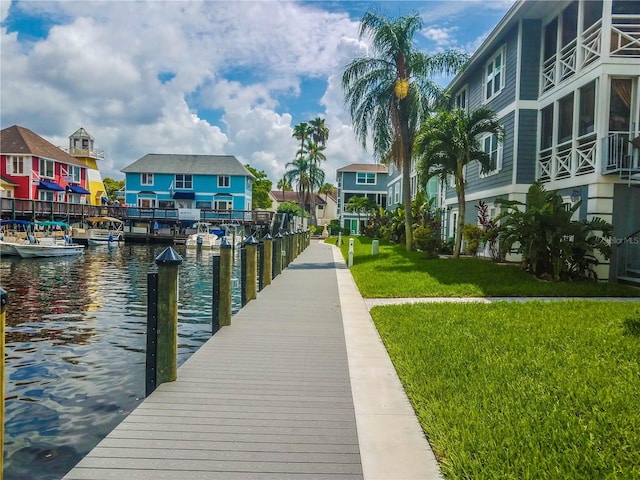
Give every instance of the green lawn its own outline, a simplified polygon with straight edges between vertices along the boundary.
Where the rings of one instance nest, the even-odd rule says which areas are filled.
[[[371,314],[402,382],[447,479],[640,479],[640,303],[578,301],[476,304],[420,304],[372,308]]]
[[[351,271],[362,296],[372,298],[405,297],[459,297],[482,296],[572,296],[580,297],[601,296],[640,296],[640,288],[605,282],[582,281],[578,282],[549,282],[539,280],[515,265],[499,264],[478,258],[443,259],[427,260],[421,252],[406,252],[403,245],[393,245],[380,242],[379,255],[371,256],[371,239],[364,237],[356,237],[354,244],[354,262]],[[349,237],[344,237],[341,249],[346,261],[347,257]],[[335,244],[336,238],[326,240]]]

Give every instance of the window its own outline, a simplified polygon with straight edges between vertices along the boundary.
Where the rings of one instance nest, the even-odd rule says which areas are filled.
[[[154,198],[138,198],[137,201],[137,206],[141,208],[155,208],[156,204],[156,199]]]
[[[179,174],[175,175],[175,188],[178,189],[192,189],[193,187],[193,176],[191,175],[190,175]]]
[[[359,184],[375,184],[376,182],[376,175],[375,173],[371,173],[357,172],[356,177],[356,183]]]
[[[570,43],[576,38],[577,34],[578,5],[578,1],[574,1],[563,11],[562,18],[562,46],[564,47]]]
[[[211,209],[212,207],[212,202],[210,201],[196,201],[196,208],[203,209]]]
[[[7,174],[14,175],[23,175],[24,173],[25,157],[17,156],[7,156]]]
[[[491,59],[486,65],[485,86],[485,100],[489,100],[498,94],[503,89],[505,80],[504,73],[505,66],[504,63],[505,60],[504,55],[505,49],[503,46]]]
[[[232,210],[232,201],[227,199],[223,200],[216,200],[214,203],[214,210]]]
[[[579,136],[580,136],[594,132],[595,114],[595,80],[580,89],[579,122]]]
[[[221,176],[218,176],[218,187],[221,188],[226,188],[230,187],[230,177],[228,176],[223,176],[225,175]]]
[[[39,200],[42,201],[54,201],[56,200],[55,196],[55,192],[50,190],[39,190]]]
[[[54,161],[42,158],[40,158],[39,165],[39,174],[41,178],[48,178],[53,179],[55,175],[54,172]]]
[[[556,53],[557,47],[557,35],[558,19],[556,18],[546,26],[544,30],[544,40],[543,59],[544,61],[548,60],[553,57]]]
[[[154,174],[152,173],[141,173],[141,185],[146,186],[150,186],[154,184]]]
[[[631,79],[612,79],[611,83],[610,99],[609,132],[628,132],[630,127],[632,91],[632,83]]]
[[[602,16],[603,6],[602,0],[592,0],[583,3],[583,30],[587,30],[591,26],[601,19]]]
[[[389,187],[388,190],[388,197],[389,199],[393,199],[393,191],[392,187]]]
[[[561,99],[558,104],[559,108],[558,138],[558,143],[563,143],[572,139],[573,127],[573,114],[574,96],[573,93]]]
[[[61,172],[65,177],[66,183],[81,183],[81,169],[79,166],[69,165],[66,168],[62,167]]]
[[[175,208],[175,204],[173,200],[159,200],[158,204],[159,208],[164,209],[171,209]]]
[[[465,87],[456,95],[455,100],[455,107],[458,109],[467,110],[467,100],[468,92],[467,87]]]
[[[400,202],[400,193],[401,195],[400,188],[400,183],[396,183],[395,188],[395,199],[394,203],[397,204],[401,203]]]
[[[481,177],[492,175],[498,173],[502,166],[502,146],[498,140],[498,135],[486,135],[482,140],[483,150],[489,157],[490,163],[490,167],[487,172],[481,173]]]
[[[541,149],[546,149],[551,147],[553,143],[553,127],[554,109],[554,105],[552,104],[543,109],[541,113]]]

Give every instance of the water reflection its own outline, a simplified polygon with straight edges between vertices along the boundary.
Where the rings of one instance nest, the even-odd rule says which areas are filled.
[[[118,247],[91,247],[80,257],[49,259],[23,259],[3,258],[0,262],[0,282],[10,295],[6,318],[6,345],[5,368],[6,377],[5,436],[5,480],[51,480],[60,478],[131,411],[143,399],[146,332],[146,291],[147,273],[157,270],[153,259],[166,247],[155,247],[122,245]],[[182,362],[211,336],[211,309],[212,255],[208,252],[196,253],[175,247],[184,260],[180,268],[178,362]],[[238,308],[238,298],[235,294],[234,311]]]

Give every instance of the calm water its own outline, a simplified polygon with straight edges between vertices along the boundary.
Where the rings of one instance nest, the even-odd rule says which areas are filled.
[[[6,350],[5,463],[4,480],[58,480],[128,414],[144,398],[146,329],[147,273],[157,271],[154,258],[167,247],[122,245],[111,247],[89,247],[82,256],[75,258],[41,259],[1,258],[0,263],[0,284],[9,294],[6,322]],[[184,258],[179,275],[179,317],[178,362],[181,363],[211,336],[212,256],[210,252],[195,253],[177,245],[176,250]],[[239,297],[234,297],[234,312],[238,309]]]

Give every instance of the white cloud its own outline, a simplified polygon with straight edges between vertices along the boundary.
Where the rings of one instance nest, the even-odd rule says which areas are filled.
[[[435,42],[439,46],[447,46],[451,44],[456,40],[452,38],[451,32],[455,30],[455,28],[444,28],[428,27],[421,32],[426,38]]]

